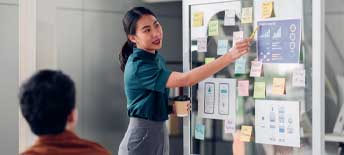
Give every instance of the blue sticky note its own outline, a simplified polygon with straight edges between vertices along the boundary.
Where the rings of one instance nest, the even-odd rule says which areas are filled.
[[[218,42],[217,46],[218,44],[217,49],[217,55],[225,55],[223,54],[227,53],[228,49],[228,40],[218,40]]]
[[[201,124],[196,124],[195,131],[195,138],[200,140],[204,140],[205,130],[205,126]]]
[[[246,59],[245,57],[241,57],[235,61],[235,74],[245,74],[246,72]]]

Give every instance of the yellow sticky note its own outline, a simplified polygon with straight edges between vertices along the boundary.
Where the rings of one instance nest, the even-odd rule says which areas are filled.
[[[215,60],[215,58],[209,57],[210,58],[205,58],[205,64],[207,64]]]
[[[246,8],[242,8],[241,23],[252,23],[252,9],[253,11],[252,7],[248,7]]]
[[[219,29],[218,31],[219,24],[218,20],[213,20],[209,22],[208,27],[208,36],[217,36],[219,32],[218,33]]]
[[[252,126],[241,126],[240,139],[240,141],[249,142],[250,142],[252,133]]]
[[[272,93],[274,95],[284,95],[285,93],[285,78],[273,78]]]
[[[273,1],[269,1],[267,2],[263,2],[262,5],[262,9],[261,7],[262,13],[262,17],[263,19],[267,18],[274,17],[274,3]]]
[[[193,25],[191,26],[195,27],[198,27],[203,26],[203,21],[204,13],[202,12],[197,12],[193,13]]]
[[[265,89],[266,85],[265,87],[265,82],[255,82],[254,87],[254,98],[265,98]]]

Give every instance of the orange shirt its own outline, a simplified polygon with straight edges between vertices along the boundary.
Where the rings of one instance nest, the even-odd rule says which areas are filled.
[[[100,145],[96,143],[79,138],[78,136],[73,133],[69,131],[65,131],[62,133],[57,135],[53,135],[39,136],[38,140],[36,141],[34,145],[27,150],[20,154],[23,155],[108,155],[112,154]]]

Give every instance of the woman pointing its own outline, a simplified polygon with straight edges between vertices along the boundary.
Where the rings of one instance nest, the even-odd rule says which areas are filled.
[[[169,88],[192,86],[216,73],[240,57],[248,52],[249,45],[251,40],[247,39],[237,42],[234,47],[230,49],[227,53],[212,62],[193,69],[184,73],[171,71],[167,69],[164,59],[157,51],[162,48],[163,34],[162,27],[154,13],[143,7],[135,7],[127,12],[123,19],[124,30],[127,36],[127,41],[123,47],[120,55],[121,69],[124,73],[124,82],[125,92],[127,99],[127,108],[130,119],[129,125],[126,133],[119,147],[118,155],[169,155],[169,149],[168,136],[165,122],[168,118],[168,114],[174,110],[169,110],[168,102]]]

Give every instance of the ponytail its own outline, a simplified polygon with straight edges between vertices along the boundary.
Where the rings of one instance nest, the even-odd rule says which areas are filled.
[[[123,46],[121,51],[119,55],[120,67],[120,68],[122,71],[123,73],[125,69],[125,66],[129,57],[133,52],[133,46],[134,46],[132,42],[128,40],[127,40]]]
[[[144,15],[151,15],[155,17],[156,17],[154,13],[148,9],[143,7],[134,7],[125,14],[122,20],[124,30],[127,36],[130,35],[135,35],[136,33],[136,25],[138,20]],[[133,47],[134,49],[135,44],[128,39],[124,45],[123,44],[122,50],[119,55],[120,67],[120,68],[124,73],[125,67],[125,66],[129,57],[133,52]]]

